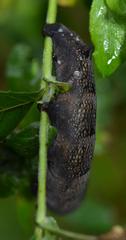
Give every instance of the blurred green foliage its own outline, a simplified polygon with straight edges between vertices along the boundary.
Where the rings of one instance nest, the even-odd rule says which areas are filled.
[[[94,1],[91,12],[91,37],[95,46],[94,59],[95,78],[97,90],[97,132],[95,152],[87,194],[85,199],[76,211],[66,216],[55,216],[54,213],[48,213],[56,217],[60,226],[70,230],[85,233],[95,234],[109,230],[113,224],[126,224],[126,193],[125,188],[126,176],[125,172],[126,166],[126,130],[125,126],[126,118],[126,83],[125,79],[126,73],[126,66],[125,62],[115,73],[115,70],[125,58],[125,31],[124,22],[125,16],[118,17],[118,21],[116,16],[120,14],[120,9],[117,13],[118,0],[113,6],[113,1]],[[25,117],[22,110],[20,117],[16,112],[16,118],[13,115],[13,121],[9,119],[9,115],[5,116],[5,121],[1,118],[0,120],[7,131],[5,135],[1,134],[4,139],[0,144],[0,239],[5,240],[27,239],[32,235],[34,227],[33,223],[35,207],[35,202],[33,196],[36,192],[37,158],[38,143],[39,119],[39,111],[32,100],[32,107]],[[17,99],[13,99],[13,103],[21,100],[20,91],[26,91],[30,94],[39,89],[41,73],[41,63],[43,40],[41,34],[45,19],[48,0],[32,0],[28,1],[16,0],[1,0],[0,5],[0,42],[1,46],[0,51],[0,89],[18,91],[17,95]],[[72,8],[65,8],[59,7],[57,21],[62,22],[80,34],[85,41],[90,44],[89,25],[89,12],[92,1],[82,0],[77,0]],[[55,134],[55,130],[51,126],[48,134],[49,140],[49,144]],[[118,49],[116,58],[108,66],[107,61],[113,57],[113,50]],[[5,103],[11,105],[10,95],[5,96],[3,92]],[[103,78],[97,68],[105,75],[109,75],[114,72],[110,77]],[[116,33],[119,37],[119,44],[116,40]],[[97,14],[102,8],[103,14]],[[108,44],[107,52],[104,43]],[[119,45],[120,43],[122,47],[120,52]],[[15,124],[14,119],[19,119]],[[10,131],[16,127],[15,131]],[[1,132],[3,128],[0,128],[0,134]]]
[[[9,57],[8,60],[6,72],[7,86],[9,90],[16,91],[35,91],[39,90],[40,86],[40,77],[41,75],[39,63],[37,59],[34,59],[32,58],[31,49],[29,46],[22,44],[18,44],[20,45],[17,45],[13,48]]]

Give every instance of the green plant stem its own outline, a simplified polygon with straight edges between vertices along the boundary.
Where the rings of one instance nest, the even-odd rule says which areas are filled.
[[[63,237],[67,238],[66,237],[70,239],[81,240],[96,240],[99,239],[95,236],[85,235],[72,232],[60,229],[61,228],[57,229],[59,228],[53,228],[48,226],[44,224],[43,224],[39,227],[43,228],[43,229],[48,231],[54,234],[59,236]]]
[[[47,151],[47,140],[48,122],[48,117],[46,113],[44,112],[42,112],[40,120],[40,126],[39,141],[41,145],[40,144],[39,157],[39,161],[38,178],[38,199],[37,203],[38,207],[36,217],[37,222],[41,223],[45,221],[44,220],[46,215],[46,169]],[[38,239],[37,240],[41,239],[41,236],[42,232],[40,229],[36,228],[36,234]]]
[[[38,179],[38,192],[37,205],[38,205],[36,217],[36,222],[40,224],[42,224],[44,221],[46,217],[46,180],[47,160],[47,139],[48,121],[48,117],[46,113],[45,112],[41,112],[40,121],[40,132],[39,143],[40,147],[39,154],[39,160]],[[52,42],[50,38],[46,37],[45,39],[43,55],[42,74],[42,78],[48,79],[51,77],[52,73]],[[49,23],[54,23],[56,19],[57,0],[49,0],[47,16],[46,22]],[[36,240],[41,240],[42,238],[42,231],[43,230],[36,226],[35,233]],[[41,82],[41,89],[43,86],[43,79]]]
[[[43,78],[48,79],[50,79],[52,74],[52,41],[50,37],[46,37],[45,39],[44,46],[43,57],[43,61],[42,70]],[[57,5],[57,0],[49,0],[49,5],[47,15],[46,22],[49,23],[54,23],[56,19]],[[42,84],[43,86],[43,82],[42,80]]]

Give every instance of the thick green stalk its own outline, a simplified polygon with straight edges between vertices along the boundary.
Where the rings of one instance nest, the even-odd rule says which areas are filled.
[[[46,217],[46,180],[47,160],[47,139],[48,121],[48,117],[46,113],[45,112],[41,112],[40,121],[40,128],[39,143],[40,147],[39,154],[39,161],[38,180],[38,196],[37,203],[38,209],[37,207],[36,221],[37,223],[42,224],[44,221]],[[43,55],[42,74],[42,79],[47,79],[51,79],[50,78],[52,74],[52,42],[50,38],[46,37],[45,39]],[[56,19],[57,0],[49,0],[47,16],[46,22],[49,23],[54,23]],[[35,232],[36,240],[38,240],[42,239],[42,230],[38,227],[37,226]],[[43,86],[43,80],[41,82],[41,89]]]

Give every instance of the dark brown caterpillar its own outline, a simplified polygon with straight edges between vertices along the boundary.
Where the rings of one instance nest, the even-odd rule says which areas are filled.
[[[71,91],[64,94],[61,94],[48,105],[48,113],[52,124],[57,128],[58,132],[57,136],[52,145],[48,151],[48,162],[47,185],[47,203],[50,208],[60,214],[66,213],[71,211],[78,206],[84,195],[86,189],[92,157],[94,152],[96,119],[96,102],[95,85],[92,73],[90,51],[85,44],[76,34],[60,24],[47,24],[44,28],[44,34],[50,36],[53,42],[54,64],[57,80],[63,82],[68,82],[72,84],[72,88]]]

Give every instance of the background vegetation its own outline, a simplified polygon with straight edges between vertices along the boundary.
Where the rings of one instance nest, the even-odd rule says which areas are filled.
[[[98,105],[97,114],[97,138],[95,152],[95,156],[92,165],[90,180],[86,197],[80,207],[74,212],[66,216],[54,216],[58,221],[60,226],[66,229],[84,233],[97,234],[107,231],[115,224],[126,225],[126,193],[125,189],[126,173],[126,129],[125,125],[126,119],[126,82],[125,78],[126,74],[126,63],[120,64],[125,58],[125,48],[123,47],[119,56],[114,63],[112,67],[106,67],[106,63],[110,59],[111,55],[104,58],[104,49],[102,49],[102,44],[97,46],[97,38],[103,43],[109,30],[109,40],[113,39],[113,26],[107,29],[105,27],[106,21],[103,26],[104,32],[97,24],[97,18],[95,18],[96,22],[96,29],[92,27],[91,31],[91,35],[97,51],[95,52],[94,59],[95,78],[97,89],[97,101]],[[5,240],[29,239],[34,231],[35,201],[34,197],[36,190],[35,176],[37,171],[38,131],[39,111],[33,104],[32,108],[18,126],[15,131],[11,132],[7,138],[0,145],[0,239]],[[0,0],[0,90],[27,91],[34,91],[39,89],[40,82],[43,39],[41,34],[45,19],[48,1],[44,0],[27,0]],[[75,0],[72,7],[59,7],[58,11],[57,22],[61,22],[79,34],[87,44],[91,45],[91,40],[89,32],[89,16],[91,1],[87,0]],[[124,27],[120,29],[122,36],[121,41],[123,41],[125,36],[125,29],[123,24],[124,16],[120,16],[118,26]],[[109,15],[112,23],[118,17],[109,13]],[[109,54],[113,51],[111,47],[114,43],[110,44]],[[92,16],[97,12],[94,5]],[[4,135],[0,128],[0,137]],[[10,131],[8,125],[7,121],[6,129]],[[103,4],[104,1],[98,1]]]

